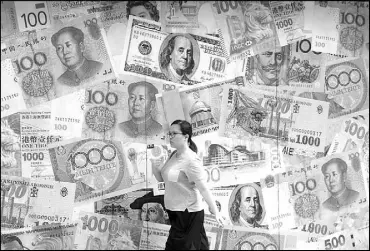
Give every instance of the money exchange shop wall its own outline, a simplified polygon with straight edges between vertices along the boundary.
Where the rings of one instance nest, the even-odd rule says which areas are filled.
[[[369,249],[369,3],[357,1],[49,1],[1,1],[1,249],[124,249],[164,249],[171,225],[164,203],[165,184],[156,180],[152,170],[163,167],[175,149],[169,140],[184,136],[168,134],[172,121],[179,119],[188,121],[192,127],[192,138],[198,149],[197,154],[202,165],[204,178],[225,224],[220,227],[204,199],[204,225],[211,250],[230,249]],[[185,177],[181,171],[170,178],[175,182]]]

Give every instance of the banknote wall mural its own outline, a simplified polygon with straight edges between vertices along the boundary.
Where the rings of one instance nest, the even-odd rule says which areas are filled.
[[[369,3],[364,1],[128,1],[1,1],[1,249],[94,250],[163,250],[168,236],[170,225],[163,198],[165,186],[154,178],[152,170],[165,162],[174,150],[169,143],[169,126],[175,119],[185,119],[191,123],[195,142],[207,176],[207,181],[225,223],[224,227],[218,227],[205,202],[205,226],[211,250],[244,250],[313,249],[318,250],[369,249]]]

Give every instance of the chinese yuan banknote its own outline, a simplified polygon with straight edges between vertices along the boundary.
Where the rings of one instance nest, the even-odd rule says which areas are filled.
[[[260,137],[266,140],[279,140],[291,147],[304,150],[320,152],[324,150],[324,145],[326,137],[326,128],[323,128],[321,123],[325,123],[328,119],[329,104],[326,102],[317,101],[285,95],[280,95],[276,96],[269,92],[252,90],[249,88],[226,86],[224,88],[220,120],[220,128],[219,132],[221,136],[247,139],[253,137]]]
[[[105,34],[100,22],[96,21],[95,15],[89,15],[74,20],[70,23],[59,26],[54,26],[47,29],[25,33],[19,33],[7,37],[1,42],[6,46],[1,52],[1,60],[10,59],[14,69],[18,84],[22,90],[22,95],[27,108],[32,107],[76,91],[85,87],[95,81],[103,81],[116,77],[112,65]],[[78,42],[72,38],[77,38]]]
[[[188,33],[168,33],[162,30],[161,23],[136,17],[131,16],[129,20],[126,35],[124,50],[122,57],[122,64],[118,71],[121,74],[128,72],[140,76],[149,78],[169,81],[186,85],[193,85],[201,82],[227,78],[228,70],[220,41],[217,37],[205,36],[201,36]],[[170,56],[175,48],[178,48],[183,48],[181,53],[176,56]]]
[[[298,169],[293,169],[285,173],[279,174],[261,179],[261,183],[265,204],[268,209],[267,213],[268,220],[274,229],[285,229],[295,227],[301,227],[306,224],[312,223],[321,223],[322,226],[326,225],[326,230],[322,229],[323,235],[335,230],[338,221],[349,213],[353,213],[352,219],[366,217],[361,210],[356,210],[359,208],[368,208],[365,181],[360,159],[360,155],[359,151],[353,150],[350,151],[312,160],[311,165]],[[362,223],[366,224],[365,218],[361,218]]]
[[[83,114],[82,137],[111,140],[113,139],[123,141],[147,143],[149,142],[154,143],[164,143],[164,115],[157,107],[155,95],[169,90],[173,90],[180,85],[176,84],[166,83],[156,80],[149,80],[142,77],[128,75],[123,78],[119,78],[122,84],[99,83],[86,88],[86,95]]]
[[[66,182],[61,182],[12,176],[2,175],[1,180],[1,220],[1,229],[3,230],[56,223],[66,224],[71,221],[73,210],[75,189],[77,185]]]
[[[369,31],[369,7],[362,7],[352,4],[355,2],[345,1],[328,1],[325,5],[316,1],[314,10],[315,18],[313,18],[312,35],[313,46],[312,49],[318,52],[323,52],[337,55],[353,57],[364,56],[365,53],[369,54]]]
[[[219,33],[225,53],[226,53],[228,62],[259,54],[280,45],[278,39],[273,17],[271,14],[270,3],[267,1],[251,1],[247,2],[239,1],[216,1],[211,4],[219,29]]]

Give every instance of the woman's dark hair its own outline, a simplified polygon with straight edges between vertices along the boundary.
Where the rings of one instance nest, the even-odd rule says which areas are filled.
[[[188,138],[189,148],[196,153],[197,153],[197,149],[198,151],[196,144],[192,141],[191,136],[192,138],[192,127],[190,123],[185,120],[176,120],[170,125],[172,125],[176,124],[180,126],[180,129],[183,135],[187,135],[189,136]]]

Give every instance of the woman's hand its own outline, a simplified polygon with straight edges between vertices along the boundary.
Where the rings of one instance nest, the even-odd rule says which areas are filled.
[[[210,209],[211,215],[212,213],[215,217],[218,224],[222,227],[224,226],[224,221],[223,217],[222,217],[220,212],[216,209]]]

